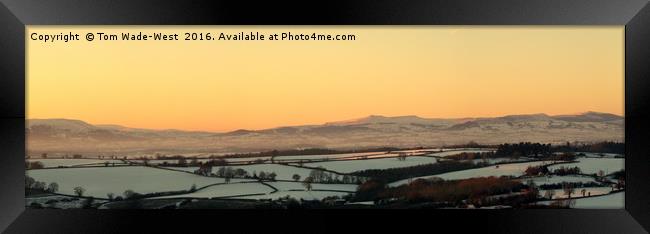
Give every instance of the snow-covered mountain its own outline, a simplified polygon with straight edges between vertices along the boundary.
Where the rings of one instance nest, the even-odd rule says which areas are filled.
[[[128,153],[141,152],[225,152],[314,147],[341,148],[356,148],[385,146],[400,147],[423,146],[440,146],[466,143],[471,141],[488,144],[525,141],[551,143],[563,143],[569,141],[591,142],[608,140],[617,141],[624,141],[624,117],[606,113],[587,112],[582,114],[549,116],[545,114],[513,115],[490,118],[461,118],[455,119],[423,118],[416,116],[404,116],[390,117],[375,115],[352,120],[331,122],[320,125],[298,126],[290,126],[259,130],[240,130],[223,133],[197,132],[174,130],[155,130],[131,128],[115,125],[93,125],[79,120],[59,119],[31,119],[27,121],[28,152],[91,152],[96,153],[119,152]]]

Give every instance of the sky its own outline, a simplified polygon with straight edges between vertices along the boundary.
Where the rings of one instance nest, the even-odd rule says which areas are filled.
[[[620,26],[536,26],[532,27],[506,26],[302,26],[298,27],[208,26],[175,27],[160,26],[28,26],[27,31],[27,118],[57,118],[78,119],[94,124],[116,124],[135,128],[228,131],[239,129],[262,129],[284,126],[315,124],[359,118],[370,115],[398,116],[407,115],[435,118],[492,117],[514,114],[571,114],[593,111],[624,115],[624,28]],[[154,41],[84,41],[86,32],[123,33],[154,33],[211,32],[213,36],[222,32],[231,34],[250,31],[265,34],[288,32],[302,33],[356,34],[355,41],[183,41]],[[29,40],[31,33],[57,34],[78,32],[83,40],[64,43]]]

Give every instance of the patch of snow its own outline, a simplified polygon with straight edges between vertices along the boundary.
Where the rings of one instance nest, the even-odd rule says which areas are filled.
[[[598,173],[599,170],[603,170],[606,175],[618,171],[623,170],[625,165],[624,158],[593,158],[581,157],[577,159],[578,163],[573,163],[561,164],[548,167],[550,171],[557,169],[561,167],[574,167],[576,166],[580,168],[582,173],[587,174],[593,174]]]
[[[394,187],[399,186],[403,184],[407,184],[411,181],[418,179],[428,179],[436,177],[446,180],[458,180],[479,177],[486,177],[493,176],[497,177],[504,176],[515,176],[515,177],[523,175],[525,170],[530,166],[536,166],[548,164],[553,163],[553,161],[535,161],[533,162],[517,163],[494,165],[486,167],[451,172],[435,175],[417,177],[410,179],[406,179],[395,182],[389,184],[389,186]]]
[[[262,195],[251,196],[241,197],[237,197],[237,199],[272,199],[274,200],[288,196],[289,196],[298,200],[302,199],[305,200],[321,200],[326,197],[333,196],[337,196],[342,197],[347,195],[350,193],[342,192],[318,191],[278,191],[278,192]]]
[[[309,167],[322,167],[326,169],[342,173],[350,173],[356,171],[366,170],[371,169],[384,169],[404,167],[414,166],[418,165],[427,164],[432,164],[437,162],[437,158],[416,156],[412,156],[410,157],[406,157],[407,160],[401,161],[397,158],[387,158],[375,159],[357,160],[335,161],[322,162],[314,163],[306,163],[302,165]]]
[[[262,193],[266,194],[275,191],[268,186],[255,182],[251,183],[236,183],[215,185],[204,188],[192,193],[168,196],[159,197],[155,197],[155,199],[168,198],[213,198],[220,197],[237,196]]]
[[[189,173],[139,166],[128,166],[124,167],[71,168],[54,169],[36,170],[30,170],[26,173],[36,180],[48,183],[55,182],[59,184],[59,194],[75,195],[73,189],[78,186],[82,187],[86,190],[83,196],[90,196],[102,198],[106,198],[108,193],[113,193],[117,196],[121,196],[125,190],[130,190],[142,194],[157,192],[188,190],[194,184],[199,187],[217,183],[224,183],[225,179],[194,175]],[[243,181],[248,180],[237,179],[233,179],[232,182]]]

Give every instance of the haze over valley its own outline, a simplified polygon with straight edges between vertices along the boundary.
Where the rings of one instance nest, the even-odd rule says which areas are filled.
[[[391,117],[375,115],[357,119],[324,123],[319,125],[289,126],[258,130],[248,130],[244,129],[222,133],[174,130],[155,130],[132,128],[115,125],[98,125],[87,123],[81,120],[63,119],[28,119],[26,127],[28,154],[53,153],[118,154],[128,155],[158,153],[192,154],[248,152],[276,149],[315,148],[348,149],[357,149],[377,147],[439,147],[451,145],[465,144],[471,141],[482,144],[495,144],[520,142],[525,141],[558,144],[577,141],[582,142],[616,141],[621,143],[624,139],[624,117],[612,114],[595,112],[586,112],[581,114],[552,116],[544,114],[513,115],[491,118],[454,118],[446,119],[423,118],[416,116],[403,116]]]

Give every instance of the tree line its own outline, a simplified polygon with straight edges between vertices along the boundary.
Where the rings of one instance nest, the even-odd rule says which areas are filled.
[[[360,201],[365,201],[372,200],[379,203],[400,201],[408,203],[412,203],[433,202],[438,203],[442,206],[457,206],[467,203],[478,206],[490,204],[490,196],[502,194],[508,194],[521,191],[529,191],[527,186],[520,182],[511,180],[506,178],[492,177],[480,177],[461,180],[446,181],[441,179],[418,179],[410,183],[396,187],[389,187],[384,183],[378,180],[370,180],[360,185],[356,194],[353,200]],[[538,194],[531,192],[523,194],[527,197],[526,202],[533,201]]]
[[[407,167],[383,169],[372,169],[353,172],[351,175],[371,178],[386,183],[417,177],[438,174],[455,171],[465,170],[479,167],[481,166],[473,163],[474,162],[460,161],[453,161],[441,161],[431,164],[425,164]]]

